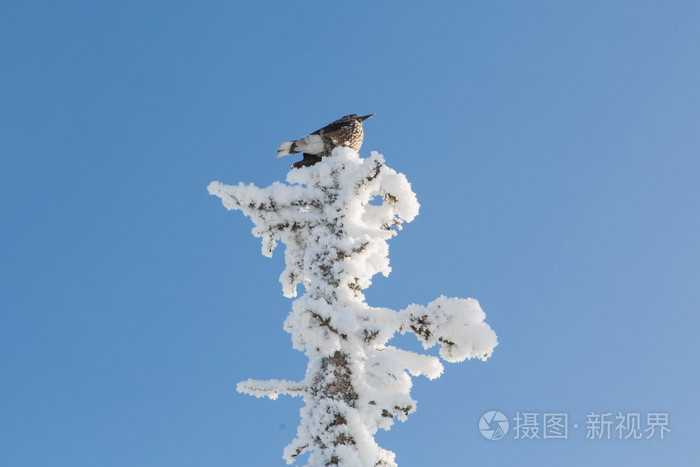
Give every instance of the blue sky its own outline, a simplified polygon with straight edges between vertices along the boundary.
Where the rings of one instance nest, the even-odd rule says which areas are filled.
[[[481,465],[689,465],[696,462],[699,408],[700,188],[700,5],[691,1],[549,2],[6,2],[0,6],[0,370],[0,466],[283,466],[282,449],[294,436],[301,399],[260,400],[235,393],[236,382],[249,378],[302,378],[306,362],[281,328],[292,303],[281,294],[282,255],[264,259],[247,218],[227,211],[205,189],[209,182],[270,184],[285,177],[290,161],[274,159],[278,143],[308,133],[347,113],[378,114],[365,124],[364,156],[375,149],[410,180],[421,204],[421,215],[390,242],[393,272],[365,291],[370,304],[400,309],[413,302],[424,304],[441,295],[478,298],[501,342],[490,361],[449,364],[440,380],[413,379],[418,411],[377,438],[380,445],[395,452],[401,467]],[[495,408],[507,414],[560,412],[569,414],[569,440],[483,439],[477,430],[480,415]],[[668,413],[671,431],[663,440],[587,440],[584,425],[589,412]],[[415,349],[416,341],[405,336],[398,343]]]

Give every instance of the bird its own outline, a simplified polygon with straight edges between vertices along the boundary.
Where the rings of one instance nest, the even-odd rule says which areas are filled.
[[[358,151],[363,143],[363,122],[374,115],[359,116],[355,114],[349,114],[302,138],[294,141],[288,141],[281,144],[278,149],[277,158],[297,153],[303,153],[303,159],[293,164],[292,168],[308,167],[317,163],[324,157],[329,156],[334,148],[346,146]]]

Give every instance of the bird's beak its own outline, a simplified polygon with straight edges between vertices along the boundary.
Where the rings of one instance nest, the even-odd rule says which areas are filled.
[[[367,119],[375,115],[376,114],[369,114],[371,115],[362,116],[364,117],[359,117],[359,120],[362,122]]]

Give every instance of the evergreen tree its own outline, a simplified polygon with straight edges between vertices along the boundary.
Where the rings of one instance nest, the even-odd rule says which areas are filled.
[[[310,167],[290,170],[286,183],[277,182],[264,189],[251,185],[228,186],[214,181],[208,187],[210,193],[219,197],[227,209],[241,211],[254,221],[253,235],[262,238],[262,255],[270,256],[280,240],[285,244],[285,269],[280,278],[285,297],[296,297],[298,284],[304,285],[304,294],[295,300],[283,327],[291,334],[294,348],[304,352],[309,359],[305,377],[297,382],[278,380],[260,381],[248,380],[238,384],[238,392],[275,399],[282,394],[304,397],[305,405],[301,410],[301,422],[295,439],[284,451],[284,459],[291,464],[301,453],[310,452],[308,466],[396,466],[394,453],[380,448],[372,437],[379,428],[389,429],[396,417],[403,422],[415,409],[415,401],[410,397],[411,375],[424,375],[431,379],[438,377],[444,369],[438,358],[396,348],[386,344],[396,333],[413,332],[426,349],[438,344],[440,357],[449,362],[458,362],[470,358],[488,359],[497,343],[496,335],[484,321],[485,315],[476,300],[440,297],[425,306],[413,304],[400,311],[368,306],[362,292],[377,272],[387,276],[390,271],[387,241],[418,214],[419,204],[405,176],[387,167],[382,156],[374,151],[366,160],[350,148],[335,148],[331,156]]]

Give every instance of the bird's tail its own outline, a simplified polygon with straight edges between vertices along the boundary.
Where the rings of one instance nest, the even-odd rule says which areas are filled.
[[[323,137],[317,134],[310,134],[298,140],[285,142],[280,145],[278,149],[277,158],[292,154],[302,152],[316,155],[323,153],[326,149],[326,143],[323,138]]]
[[[296,143],[296,141],[289,141],[283,143],[279,146],[277,154],[277,158],[283,157],[297,152],[295,149]]]

